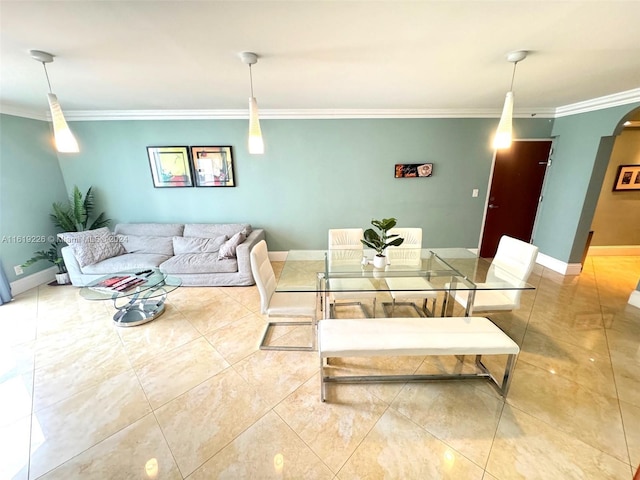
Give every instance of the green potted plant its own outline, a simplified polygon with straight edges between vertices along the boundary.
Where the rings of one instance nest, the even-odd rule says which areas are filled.
[[[386,263],[385,249],[390,246],[400,246],[405,240],[397,235],[389,235],[388,231],[394,227],[397,223],[396,218],[387,218],[380,220],[372,220],[371,223],[378,231],[371,228],[364,230],[364,237],[361,241],[364,245],[375,250],[376,254],[374,257],[374,267],[379,268],[383,268]]]
[[[94,197],[91,186],[84,196],[77,186],[74,186],[73,193],[69,200],[66,204],[58,202],[52,204],[53,212],[50,216],[55,226],[61,228],[63,232],[71,232],[97,229],[108,225],[111,220],[107,218],[104,212],[100,213],[97,217],[93,218],[94,202]]]
[[[58,269],[58,273],[56,275],[57,284],[69,284],[69,278],[63,258],[59,255],[58,244],[52,243],[50,249],[35,252],[34,256],[21,265],[24,268],[28,267],[39,261],[44,260],[48,261],[55,265]]]

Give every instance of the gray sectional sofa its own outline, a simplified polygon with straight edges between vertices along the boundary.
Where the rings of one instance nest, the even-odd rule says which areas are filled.
[[[68,245],[61,250],[73,286],[85,286],[99,277],[123,271],[153,268],[158,268],[167,274],[181,278],[183,286],[242,286],[255,284],[251,271],[249,252],[254,245],[264,238],[264,230],[254,229],[248,224],[185,224],[129,223],[116,225],[113,233],[106,228],[82,232],[63,233],[59,235]]]

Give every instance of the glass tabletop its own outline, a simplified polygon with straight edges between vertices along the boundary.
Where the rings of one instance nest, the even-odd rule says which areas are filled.
[[[124,271],[102,277],[81,288],[79,293],[84,298],[90,300],[106,300],[130,297],[137,295],[143,296],[145,298],[152,298],[164,295],[178,288],[182,282],[180,278],[169,276],[158,269],[153,269],[149,272],[143,274],[140,269],[137,270]],[[131,277],[139,279],[140,283],[127,290],[119,291],[112,291],[108,289],[100,286],[104,281],[115,277]]]
[[[491,264],[490,260],[479,257],[470,250],[461,248],[419,249],[394,248],[387,250],[387,265],[383,268],[374,268],[372,262],[374,250],[293,250],[289,252],[275,291],[287,292],[389,291],[391,282],[393,291],[422,291],[426,289],[436,291],[463,290],[523,290],[534,289],[533,286],[519,280],[503,269]],[[418,281],[391,281],[391,278],[422,279]],[[343,279],[366,279],[366,281],[343,281]]]

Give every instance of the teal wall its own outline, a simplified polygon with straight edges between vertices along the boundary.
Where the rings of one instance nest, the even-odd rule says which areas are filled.
[[[247,120],[115,121],[73,122],[71,126],[80,143],[81,153],[59,158],[67,187],[78,185],[83,191],[93,184],[99,204],[115,222],[246,222],[266,230],[269,248],[276,251],[305,248],[326,249],[327,229],[354,226],[367,227],[372,218],[397,217],[400,226],[422,226],[425,245],[477,247],[484,204],[493,154],[489,140],[496,126],[496,119],[370,119],[366,120],[265,120],[261,122],[266,146],[266,155],[250,156],[246,148]],[[153,188],[146,146],[232,145],[237,188]],[[517,119],[516,128],[522,138],[549,138],[553,121],[547,119]],[[433,178],[394,179],[395,163],[434,163]],[[471,197],[473,187],[481,190],[478,198]]]
[[[21,264],[32,257],[33,253],[38,250],[48,249],[49,244],[47,240],[55,235],[56,231],[49,217],[52,202],[66,200],[67,194],[57,157],[53,149],[50,125],[46,122],[2,114],[0,118],[0,254],[9,282],[18,279],[12,267]],[[24,270],[26,275],[51,267],[50,263],[42,261]],[[36,239],[28,237],[45,237],[45,243],[30,243]]]
[[[622,122],[640,103],[627,105],[559,118],[554,121],[552,134],[555,138],[551,169],[547,175],[543,200],[539,214],[534,240],[541,252],[554,258],[569,263],[579,263],[582,256],[616,135],[620,133]]]

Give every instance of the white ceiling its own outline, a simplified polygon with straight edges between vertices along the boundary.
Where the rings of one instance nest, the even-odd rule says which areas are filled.
[[[532,51],[527,59],[518,64],[515,85],[516,111],[522,114],[554,112],[556,108],[640,88],[640,1],[345,1],[62,1],[0,1],[0,104],[4,111],[45,112],[47,87],[42,65],[31,59],[28,50],[39,49],[57,55],[54,63],[47,66],[53,89],[65,112],[84,112],[134,110],[246,110],[249,93],[249,68],[239,60],[238,53],[247,49],[261,55],[253,69],[254,91],[262,111],[427,111],[453,114],[469,112],[498,114],[511,81],[512,67],[505,57],[508,52],[522,49]]]

